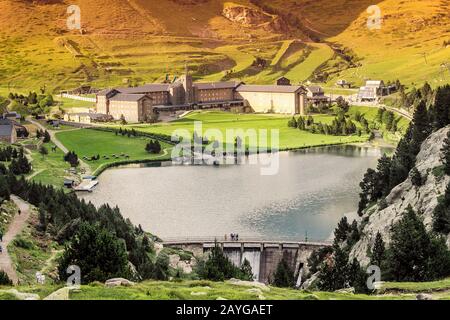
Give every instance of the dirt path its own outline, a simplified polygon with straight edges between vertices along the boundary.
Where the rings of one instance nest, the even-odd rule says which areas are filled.
[[[8,246],[21,231],[23,230],[30,215],[30,205],[21,199],[11,194],[11,200],[13,200],[21,211],[21,214],[16,214],[13,219],[9,226],[8,230],[3,237],[3,242],[1,242],[2,247],[3,251],[0,255],[0,269],[6,272],[15,285],[18,283],[18,278],[10,256],[8,252]]]
[[[41,124],[30,117],[28,117],[27,120],[36,126],[41,130],[43,130],[49,132],[51,140],[58,148],[62,150],[65,154],[69,152],[69,150],[58,140],[56,136],[56,132],[54,130],[50,130],[46,128]],[[85,173],[85,175],[91,175],[91,168],[84,162],[80,159],[79,158],[80,167],[84,169]],[[70,131],[77,130],[81,130],[78,128]]]

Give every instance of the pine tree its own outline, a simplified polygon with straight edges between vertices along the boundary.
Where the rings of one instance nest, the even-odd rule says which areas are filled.
[[[377,233],[373,247],[371,251],[370,258],[370,263],[371,265],[375,265],[381,268],[382,264],[385,259],[385,255],[386,251],[385,244],[383,240],[382,236],[380,232],[377,232]]]
[[[277,287],[287,288],[292,287],[294,286],[295,278],[294,272],[289,265],[287,260],[284,256],[278,264],[275,272],[273,275],[273,282],[272,284]]]
[[[241,266],[240,271],[241,274],[240,279],[244,280],[245,281],[253,281],[254,279],[254,277],[250,263],[247,259],[244,259],[244,260]]]
[[[427,109],[426,102],[422,100],[417,107],[413,117],[412,141],[411,142],[412,153],[417,155],[420,150],[421,145],[429,135],[431,132],[431,127]]]
[[[434,210],[433,215],[433,231],[447,235],[450,233],[450,182],[447,186],[444,197],[438,201],[438,204]]]
[[[0,175],[0,198],[1,202],[5,200],[10,200],[10,190],[7,179],[6,179],[4,175]]]
[[[414,186],[419,187],[423,185],[423,179],[421,174],[416,167],[414,167],[411,172],[411,181]]]
[[[444,166],[444,170],[447,175],[450,175],[450,129],[447,133],[447,136],[445,140],[443,146],[441,150],[442,154],[442,159]]]
[[[334,232],[334,241],[338,243],[342,242],[347,240],[349,232],[350,232],[351,228],[350,224],[349,224],[346,216],[344,216],[340,221],[338,224],[338,225]]]
[[[297,124],[298,125],[296,120],[295,117],[292,117],[288,122],[288,127],[293,128],[297,128]]]
[[[47,143],[51,141],[51,137],[47,130],[46,129],[44,133],[43,137],[44,135],[43,143]]]
[[[383,154],[383,156],[379,159],[377,167],[377,179],[376,190],[374,193],[377,199],[383,196],[385,196],[390,192],[389,188],[390,182],[389,180],[391,171],[392,159],[385,154]]]
[[[338,244],[333,244],[333,256],[332,261],[327,261],[323,263],[321,268],[318,279],[318,286],[320,290],[329,291],[333,291],[349,287],[350,286],[349,271],[349,267],[348,263],[349,257],[347,250],[341,248]]]
[[[446,126],[450,123],[449,114],[450,89],[450,85],[444,85],[446,86],[437,88],[434,106],[432,110],[433,112],[433,125],[435,130],[438,130]]]
[[[47,219],[47,211],[45,206],[42,202],[39,206],[39,226],[41,230],[45,232],[47,229],[48,222]]]
[[[78,229],[70,244],[66,245],[63,255],[59,260],[59,265],[58,269],[61,280],[67,278],[66,269],[71,265],[78,265],[82,271],[81,276],[82,283],[89,283],[95,281],[99,281],[103,282],[108,279],[117,277],[130,278],[130,271],[128,265],[127,254],[124,242],[120,240],[112,233],[101,227],[87,223],[82,223]]]
[[[424,224],[414,211],[410,205],[399,222],[393,225],[391,232],[391,242],[387,257],[387,263],[390,276],[392,280],[399,281],[432,281],[450,275],[450,253],[443,238],[428,234]]]

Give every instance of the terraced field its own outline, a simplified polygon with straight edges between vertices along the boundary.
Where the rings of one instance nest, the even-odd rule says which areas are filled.
[[[191,1],[165,0],[149,3],[143,0],[132,0],[125,2],[117,0],[80,0],[83,34],[67,30],[65,23],[67,5],[62,0],[54,3],[40,2],[27,3],[8,0],[2,0],[0,6],[0,94],[16,91],[27,92],[45,87],[50,91],[73,88],[86,83],[102,88],[119,85],[132,85],[165,80],[171,81],[182,73],[187,64],[195,78],[204,81],[239,79],[248,83],[273,83],[279,76],[286,76],[296,83],[311,80],[333,89],[335,81],[343,78],[359,86],[366,78],[380,78],[386,81],[399,79],[410,86],[428,81],[434,86],[450,82],[450,47],[444,43],[450,41],[448,9],[450,0],[409,1],[381,0],[377,1],[361,0],[336,1],[320,0],[236,0],[232,3],[224,0]],[[379,5],[383,19],[381,30],[369,30],[366,24],[371,15],[366,11],[369,5]],[[248,7],[255,12],[253,20],[239,20],[238,12],[235,19],[225,17],[223,9],[231,6],[241,11]],[[255,67],[256,58],[265,59],[265,66]],[[260,20],[269,16],[278,18],[277,23]],[[345,49],[346,54],[338,53]]]

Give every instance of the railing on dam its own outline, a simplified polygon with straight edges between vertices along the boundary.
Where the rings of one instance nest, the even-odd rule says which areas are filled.
[[[270,244],[287,245],[291,244],[298,245],[323,246],[331,246],[333,241],[323,240],[304,239],[298,240],[290,238],[280,239],[267,238],[255,237],[241,237],[237,240],[232,240],[229,235],[226,238],[223,236],[220,237],[167,237],[162,240],[163,245],[179,245],[198,244],[196,245],[205,244],[213,244],[216,242],[220,244],[247,244],[251,243],[256,244]]]

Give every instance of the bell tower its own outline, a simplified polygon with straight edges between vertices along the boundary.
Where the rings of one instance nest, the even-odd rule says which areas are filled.
[[[194,102],[194,92],[192,76],[189,73],[188,67],[186,63],[185,72],[185,76],[184,74],[181,78],[181,82],[182,82],[185,94],[185,104],[190,104]]]

